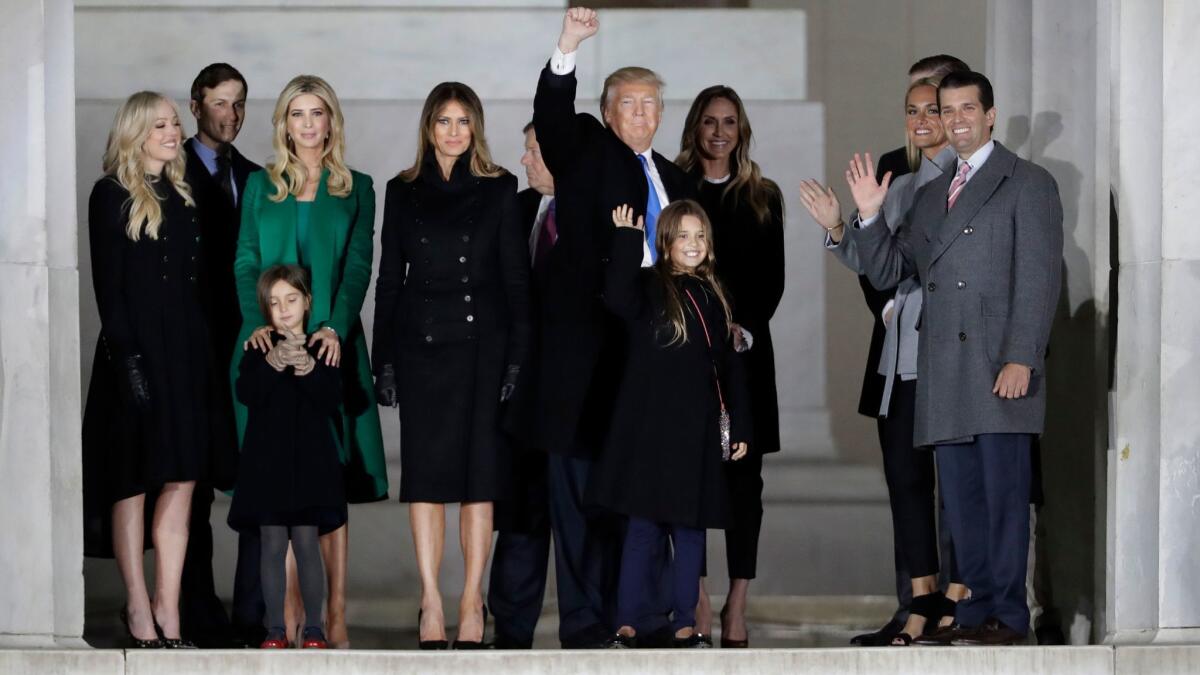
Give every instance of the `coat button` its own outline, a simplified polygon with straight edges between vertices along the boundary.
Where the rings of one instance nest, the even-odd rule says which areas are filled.
[[[168,256],[164,256],[166,255],[162,256],[162,262],[166,263],[167,261],[168,263]]]
[[[465,263],[467,260],[468,259],[464,256],[460,256],[458,260],[461,263]]]
[[[168,280],[168,275],[163,274],[161,278],[164,282]]]
[[[462,236],[462,241],[465,242],[469,242],[470,240],[470,235],[465,234],[463,235]]]
[[[163,242],[167,242],[169,239],[170,238],[166,235],[164,235],[160,238]]]
[[[469,302],[471,301],[471,297],[468,293],[468,295],[465,295],[463,299],[465,302]]]
[[[430,280],[426,280],[423,282],[426,286],[430,285]]]
[[[425,338],[425,342],[430,343],[434,340],[433,339],[432,335],[426,335]]]
[[[966,333],[961,331],[958,335],[960,341],[966,341],[967,337]]]
[[[465,284],[469,281],[469,277],[465,275],[461,277],[460,281]]]
[[[974,228],[970,226],[968,226],[963,229],[963,234],[969,235],[974,233]]]
[[[936,289],[936,284],[933,282],[929,282],[927,286],[927,290],[930,292],[934,292]]]
[[[426,237],[421,237],[420,242],[422,244],[428,244],[429,242],[428,238]]]
[[[472,322],[475,320],[474,319],[473,315],[467,315],[466,317],[466,321],[468,322]]]
[[[432,302],[431,298],[427,298],[429,297],[423,299],[425,303],[430,303]]]
[[[967,285],[965,281],[959,281],[956,283],[956,287],[960,290],[965,289]]]
[[[190,275],[188,280],[194,283],[196,282],[196,278],[194,275]]]

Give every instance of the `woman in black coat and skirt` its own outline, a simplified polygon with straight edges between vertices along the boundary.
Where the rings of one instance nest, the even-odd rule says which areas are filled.
[[[465,84],[450,82],[437,85],[426,99],[421,117],[416,162],[387,185],[374,325],[374,359],[379,403],[399,406],[401,426],[401,501],[410,503],[410,518],[422,587],[419,639],[421,648],[446,648],[445,620],[437,580],[444,544],[446,503],[460,503],[460,535],[466,567],[455,648],[480,648],[487,614],[483,605],[482,582],[493,534],[493,502],[505,496],[511,455],[501,426],[505,404],[515,389],[530,338],[528,249],[519,218],[515,177],[492,162],[484,134],[483,109],[476,94]]]
[[[716,274],[729,293],[733,315],[735,344],[745,365],[750,393],[755,435],[755,450],[743,462],[727,466],[733,521],[725,533],[729,588],[722,617],[721,647],[748,647],[745,611],[749,583],[756,575],[758,541],[762,520],[762,455],[780,451],[779,418],[773,346],[769,323],[778,306],[784,290],[783,199],[776,183],[763,177],[759,167],[749,156],[752,132],[744,106],[734,89],[718,84],[702,91],[695,99],[686,118],[677,164],[697,182],[700,201],[712,222],[720,254],[716,263]],[[707,592],[701,585],[698,626],[707,631],[711,615]]]
[[[193,198],[186,182],[181,127],[175,103],[155,92],[140,92],[130,97],[117,112],[103,162],[105,176],[95,183],[89,202],[89,236],[94,285],[101,327],[83,421],[85,555],[116,558],[127,592],[123,618],[135,647],[190,647],[180,636],[179,599],[181,574],[188,540],[188,518],[195,481],[204,480],[219,488],[231,488],[235,441],[223,381],[214,362],[201,292],[201,238]],[[142,561],[147,521],[155,550],[156,574],[153,600],[147,590]],[[147,496],[154,515],[146,518]]]
[[[751,428],[744,377],[730,345],[729,306],[713,272],[712,230],[701,206],[693,200],[674,201],[658,215],[656,238],[657,260],[653,268],[640,268],[644,237],[642,217],[634,227],[629,207],[618,208],[613,217],[617,225],[605,285],[605,304],[626,324],[628,353],[608,437],[590,488],[590,501],[629,518],[622,553],[617,605],[617,633],[609,640],[609,647],[634,647],[643,598],[655,597],[652,558],[670,535],[673,552],[671,567],[674,644],[679,647],[708,647],[708,636],[696,631],[695,613],[707,528],[724,529],[729,523],[728,498],[723,459],[738,461],[747,455]],[[728,448],[723,452],[721,417],[728,414]]]

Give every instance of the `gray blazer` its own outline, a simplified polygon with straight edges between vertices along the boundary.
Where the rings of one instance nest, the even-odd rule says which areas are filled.
[[[893,300],[892,320],[885,323],[885,335],[876,372],[885,378],[878,416],[887,417],[892,392],[897,375],[903,382],[917,379],[918,332],[923,300],[920,282],[912,275],[898,284]],[[917,172],[903,175],[894,179],[890,185],[882,208],[885,222],[892,231],[907,217],[919,189],[955,165],[956,152],[948,145],[933,160],[923,157]],[[826,234],[828,247],[842,263],[857,274],[864,274],[853,236],[845,236],[834,246]],[[857,223],[857,212],[851,218],[851,223]]]
[[[946,211],[946,199],[954,172],[948,171],[919,190],[909,217],[892,232],[886,225],[886,214],[870,226],[845,233],[853,238],[862,268],[874,286],[885,289],[916,273],[923,286],[924,306],[918,352],[918,375],[914,446],[966,442],[981,433],[1042,433],[1045,413],[1044,358],[1060,288],[1063,243],[1062,206],[1055,181],[1045,169],[1021,159],[997,142],[991,155],[966,184],[953,209]],[[1028,396],[1015,400],[1004,400],[991,393],[999,368],[1012,361],[1033,368]]]

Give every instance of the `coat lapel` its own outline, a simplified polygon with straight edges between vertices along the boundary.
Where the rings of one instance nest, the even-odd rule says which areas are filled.
[[[930,264],[934,263],[949,247],[962,232],[964,226],[971,221],[979,210],[991,197],[1006,177],[1011,174],[1016,157],[997,141],[990,157],[964,187],[953,208],[948,211],[935,234]],[[949,176],[953,179],[953,170],[943,174],[942,180]]]
[[[308,228],[307,261],[309,265],[312,279],[314,300],[323,297],[326,301],[320,308],[315,301],[310,318],[310,325],[315,326],[330,318],[332,297],[330,290],[331,274],[336,246],[336,233],[334,223],[345,219],[338,216],[336,200],[327,192],[327,183],[329,172],[326,168],[322,173],[315,198],[310,210]]]

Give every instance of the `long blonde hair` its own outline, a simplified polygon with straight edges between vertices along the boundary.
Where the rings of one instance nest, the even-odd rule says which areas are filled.
[[[345,162],[344,118],[336,94],[326,81],[315,75],[299,75],[292,79],[279,94],[272,117],[274,132],[272,142],[276,158],[266,166],[267,177],[276,191],[269,197],[272,201],[281,202],[290,194],[298,196],[303,190],[307,179],[307,170],[295,152],[295,146],[287,131],[288,110],[292,101],[302,94],[313,94],[323,101],[330,118],[329,134],[325,141],[321,160],[323,167],[330,171],[325,190],[332,196],[345,198],[350,195],[353,187],[352,175]]]
[[[101,168],[105,174],[113,177],[130,195],[129,219],[126,225],[126,235],[136,242],[143,232],[152,240],[156,240],[163,218],[162,207],[151,178],[146,174],[143,147],[154,127],[157,117],[157,107],[162,101],[169,103],[178,119],[178,107],[171,99],[157,92],[141,91],[130,96],[117,112],[108,139]],[[183,199],[188,206],[194,206],[190,188],[185,179],[186,157],[182,149],[183,133],[180,137],[180,151],[174,159],[164,165],[163,176]]]
[[[683,218],[690,215],[696,217],[701,223],[707,249],[706,258],[689,273],[708,283],[722,307],[726,322],[727,332],[731,330],[732,318],[731,309],[722,286],[715,274],[715,251],[712,225],[703,207],[690,198],[672,202],[662,210],[656,222],[656,232],[655,243],[657,258],[654,269],[664,289],[666,317],[672,328],[672,338],[669,345],[686,343],[688,338],[684,310],[684,301],[673,278],[679,275],[669,259],[670,248],[682,227]]]
[[[419,176],[426,156],[435,152],[434,137],[434,128],[437,116],[450,102],[457,102],[466,110],[471,139],[469,150],[471,154],[469,167],[471,175],[478,177],[495,177],[504,174],[505,170],[493,162],[485,135],[484,110],[479,98],[469,86],[459,82],[442,82],[434,87],[426,98],[419,121],[417,149],[413,165],[398,174],[404,182],[411,182]]]
[[[781,192],[775,182],[763,177],[759,165],[750,158],[752,131],[744,105],[735,90],[725,85],[715,85],[702,90],[693,102],[687,115],[680,143],[680,151],[674,163],[690,174],[700,173],[700,155],[699,142],[703,112],[713,100],[724,98],[735,106],[738,118],[738,144],[730,161],[731,178],[722,192],[722,199],[731,198],[735,205],[743,199],[749,204],[760,224],[764,223],[771,217],[770,206],[773,198],[778,199],[782,206]]]

